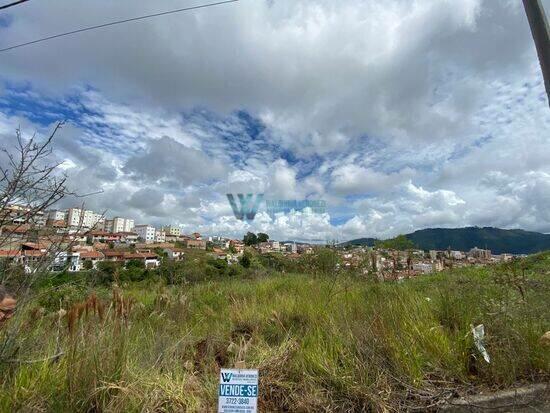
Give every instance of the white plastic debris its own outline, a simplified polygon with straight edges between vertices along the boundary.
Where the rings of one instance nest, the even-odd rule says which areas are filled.
[[[475,327],[471,326],[471,330],[473,335],[474,343],[479,352],[480,352],[487,363],[490,363],[490,358],[488,353],[484,345],[484,326],[485,325],[481,324]]]

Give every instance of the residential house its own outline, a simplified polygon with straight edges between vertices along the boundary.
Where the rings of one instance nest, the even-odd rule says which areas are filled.
[[[22,262],[22,252],[19,250],[0,250],[0,261],[4,262],[17,263]]]
[[[90,231],[87,235],[87,241],[92,243],[97,242],[109,243],[110,242],[120,242],[120,235],[114,234],[106,231],[100,230],[93,230],[95,231]]]
[[[236,252],[238,254],[242,254],[244,250],[244,244],[242,241],[238,240],[230,240],[229,242],[229,246],[233,248]]]
[[[26,240],[29,234],[30,229],[30,225],[26,224],[9,224],[11,225],[6,225],[0,228],[0,235],[5,243],[8,242],[22,240]]]
[[[455,251],[453,250],[449,252],[450,258],[456,260],[461,260],[467,257],[466,256],[462,251]]]
[[[412,268],[415,271],[426,274],[434,272],[433,271],[433,267],[432,263],[419,262],[417,263],[413,263]]]
[[[296,254],[297,252],[297,248],[296,243],[288,243],[284,244],[286,251],[292,254]]]
[[[30,273],[38,264],[46,262],[47,252],[44,250],[22,250],[22,254],[23,262],[25,266],[25,272]]]
[[[312,254],[314,251],[312,247],[310,245],[306,244],[299,244],[297,247],[297,252],[301,254]]]
[[[65,220],[50,220],[52,221],[47,221],[47,226],[57,229],[59,229],[66,228],[66,224]]]
[[[444,267],[444,265],[442,261],[438,260],[432,263],[432,271],[434,272],[438,272],[443,271]]]
[[[172,260],[179,261],[184,259],[184,250],[179,248],[171,247],[167,247],[162,250],[167,254],[168,258]]]
[[[81,267],[80,256],[80,252],[71,252],[63,251],[55,254],[52,261],[50,265],[50,271],[64,271],[75,272],[80,271]]]
[[[227,260],[227,254],[226,252],[219,249],[215,249],[209,254],[212,255],[215,259]]]
[[[121,243],[130,244],[135,244],[138,242],[139,236],[137,233],[133,232],[120,232],[113,234],[120,237],[120,241]]]
[[[261,254],[268,253],[272,251],[272,246],[270,242],[260,242],[256,247]]]
[[[104,250],[102,252],[104,256],[104,260],[109,261],[124,261],[124,255],[125,255],[124,251],[116,250]]]
[[[105,257],[103,253],[96,251],[82,250],[84,251],[80,251],[80,257],[81,263],[83,268],[85,268],[85,262],[89,262],[88,261],[92,263],[92,268],[96,269],[99,262],[103,261]]]
[[[184,241],[185,248],[194,249],[200,249],[205,250],[206,248],[206,241],[199,239],[189,239]]]
[[[150,252],[137,252],[133,253],[124,253],[124,259],[125,263],[131,260],[139,260],[143,261],[146,268],[154,268],[158,267],[160,263],[160,259],[157,254]]]

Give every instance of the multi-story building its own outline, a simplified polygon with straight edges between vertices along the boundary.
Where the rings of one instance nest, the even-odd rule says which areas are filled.
[[[46,223],[46,214],[42,211],[38,211],[28,206],[12,204],[4,207],[0,214],[4,224],[9,224],[9,223],[21,225],[30,225],[34,227],[43,227]]]
[[[489,260],[491,259],[491,251],[487,249],[480,249],[476,247],[474,247],[469,251],[468,256],[478,259],[482,259]]]
[[[146,243],[153,243],[155,242],[156,230],[153,226],[145,224],[141,225],[136,225],[133,230],[138,236],[138,237]]]
[[[67,221],[68,212],[65,210],[52,210],[48,212],[48,218],[47,216],[48,221]]]
[[[165,226],[161,229],[166,233],[166,235],[176,236],[180,236],[181,234],[181,230],[179,226],[171,225],[167,225],[169,226]]]
[[[132,232],[134,228],[134,220],[132,219],[119,217],[115,217],[106,221],[105,228],[108,231],[114,233],[128,232]]]
[[[67,212],[67,225],[70,227],[77,228],[79,227],[87,229],[93,228],[98,229],[103,229],[105,221],[102,214],[96,213],[91,210],[86,210],[79,208],[69,208]]]
[[[166,241],[166,234],[164,231],[160,230],[156,230],[155,233],[155,242],[158,243],[165,243]]]

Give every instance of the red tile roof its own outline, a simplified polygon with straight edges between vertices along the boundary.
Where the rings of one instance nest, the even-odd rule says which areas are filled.
[[[38,250],[26,250],[22,252],[25,256],[34,257],[38,257],[45,256],[47,252],[43,252]]]
[[[16,257],[21,255],[21,251],[17,250],[0,250],[0,257]]]
[[[3,233],[8,233],[23,234],[29,231],[30,227],[29,225],[7,225],[1,228]]]
[[[99,259],[104,258],[104,256],[101,252],[95,251],[81,251],[80,253],[80,257],[84,259]]]
[[[135,253],[125,253],[124,256],[125,259],[151,259],[158,258],[158,255],[154,253],[143,253],[137,252]]]
[[[110,233],[110,232],[98,230],[94,230],[96,231],[91,231],[90,230],[89,235],[94,236],[114,236],[115,234]]]
[[[181,248],[170,247],[166,247],[163,249],[168,250],[169,250],[173,252],[184,253],[185,251],[185,250]]]
[[[21,244],[22,247],[25,247],[29,249],[37,250],[46,249],[50,247],[51,245],[51,243],[41,242],[37,243],[33,242],[26,242]]]
[[[125,253],[123,251],[105,250],[107,251],[103,251],[103,253],[105,256],[106,257],[123,257]]]

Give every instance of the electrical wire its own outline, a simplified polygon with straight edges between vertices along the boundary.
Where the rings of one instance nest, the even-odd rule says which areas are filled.
[[[20,0],[1,6],[0,5],[0,10],[15,6],[28,1],[30,0]]]
[[[23,43],[0,49],[0,52],[3,52],[26,46],[58,38],[83,32],[131,22],[177,13],[194,10],[231,3],[237,2],[240,0],[226,0],[218,2],[205,4],[183,8],[157,13],[121,20],[111,22],[87,27],[62,33]]]

